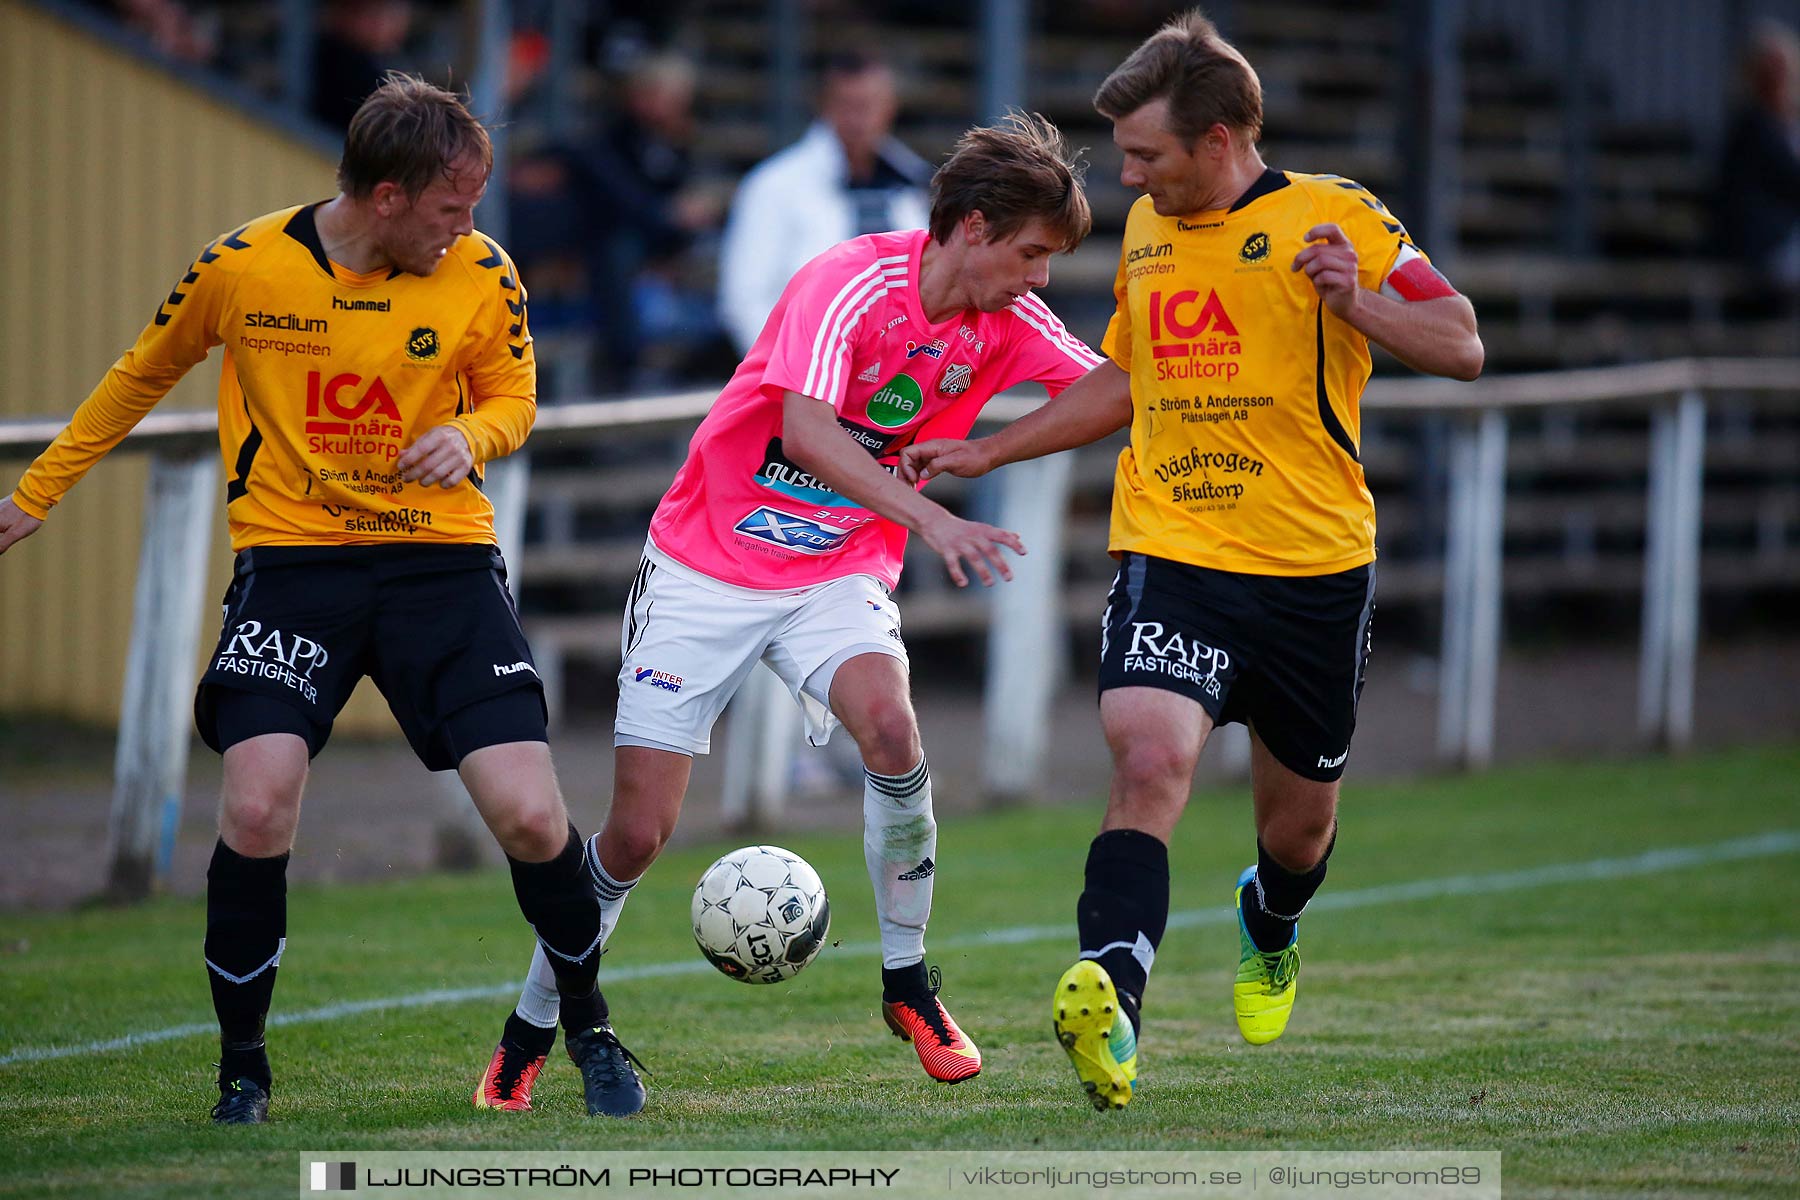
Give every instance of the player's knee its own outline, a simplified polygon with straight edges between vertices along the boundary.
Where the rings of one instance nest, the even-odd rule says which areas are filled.
[[[227,797],[222,807],[221,820],[221,836],[232,849],[248,857],[269,857],[287,852],[291,847],[299,803],[297,788],[291,795],[284,789],[265,787],[239,791]]]
[[[867,768],[878,774],[890,775],[903,773],[917,765],[922,755],[916,720],[910,706],[902,700],[880,703],[865,714],[856,733],[858,745]]]
[[[1146,738],[1130,742],[1116,755],[1115,772],[1118,792],[1129,801],[1155,800],[1170,796],[1186,796],[1194,767],[1193,757],[1164,739]]]
[[[560,807],[543,804],[517,804],[502,807],[491,816],[488,823],[496,840],[507,855],[524,862],[543,862],[555,857],[565,849],[569,838],[567,814]]]
[[[634,878],[642,875],[660,854],[672,831],[653,821],[611,823],[604,836],[603,847],[605,861],[610,864],[609,869],[621,878]]]
[[[1335,819],[1333,814],[1286,814],[1269,820],[1258,833],[1263,846],[1283,868],[1296,873],[1308,872],[1324,857],[1335,829]]]

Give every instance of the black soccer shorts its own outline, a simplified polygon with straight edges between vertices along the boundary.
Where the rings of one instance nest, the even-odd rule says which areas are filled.
[[[1099,691],[1141,685],[1175,692],[1198,701],[1217,725],[1246,722],[1280,763],[1307,779],[1329,782],[1341,777],[1347,759],[1368,660],[1375,580],[1374,564],[1322,576],[1290,577],[1224,572],[1130,552],[1124,552],[1104,616]]]
[[[196,694],[195,719],[201,738],[216,752],[259,732],[301,732],[314,756],[328,740],[333,723],[362,676],[370,677],[386,699],[414,752],[429,770],[453,769],[471,750],[510,741],[547,741],[543,690],[507,587],[504,563],[495,547],[475,545],[383,545],[344,547],[259,547],[240,552],[224,603],[223,629]],[[290,712],[238,700],[247,695],[280,701]]]

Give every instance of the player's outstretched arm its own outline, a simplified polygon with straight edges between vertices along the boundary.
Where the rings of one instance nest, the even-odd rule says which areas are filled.
[[[821,401],[789,390],[784,399],[782,442],[788,457],[840,495],[918,534],[944,560],[947,573],[959,588],[968,584],[964,563],[986,587],[993,585],[995,575],[1010,581],[1012,574],[1001,553],[1002,546],[1022,556],[1026,551],[1018,534],[991,525],[960,519],[886,472],[837,422],[835,409]]]
[[[1421,257],[1409,265],[1419,276],[1411,292],[1419,298],[1398,300],[1361,286],[1358,281],[1358,257],[1355,247],[1337,224],[1321,224],[1306,231],[1307,246],[1297,254],[1290,269],[1306,273],[1322,302],[1333,313],[1416,371],[1468,381],[1480,376],[1486,352],[1478,334],[1473,306]]]
[[[936,474],[973,478],[1011,462],[1032,459],[1089,444],[1130,425],[1132,414],[1129,374],[1107,358],[1044,405],[988,437],[972,440],[935,439],[910,446],[901,453],[900,478],[913,485]]]
[[[43,521],[26,513],[10,496],[0,501],[0,554],[4,554],[10,547],[33,533],[43,525]]]

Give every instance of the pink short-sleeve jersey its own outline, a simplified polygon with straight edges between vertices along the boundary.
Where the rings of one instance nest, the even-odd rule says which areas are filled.
[[[1102,360],[1030,293],[1001,312],[964,311],[931,325],[922,310],[917,289],[925,231],[903,231],[858,237],[828,250],[794,274],[756,341],[692,439],[688,456],[653,517],[649,535],[657,551],[724,584],[761,590],[789,590],[855,574],[870,574],[892,588],[901,570],[907,530],[839,495],[784,455],[781,434],[785,392],[792,391],[832,405],[845,432],[892,472],[905,445],[936,437],[963,438],[988,398],[1018,383],[1040,381],[1053,396]]]

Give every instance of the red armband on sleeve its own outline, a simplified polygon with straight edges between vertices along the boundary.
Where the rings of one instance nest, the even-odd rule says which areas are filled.
[[[1457,294],[1444,276],[1422,257],[1412,257],[1403,262],[1390,272],[1385,281],[1402,300],[1412,302],[1451,297]]]

